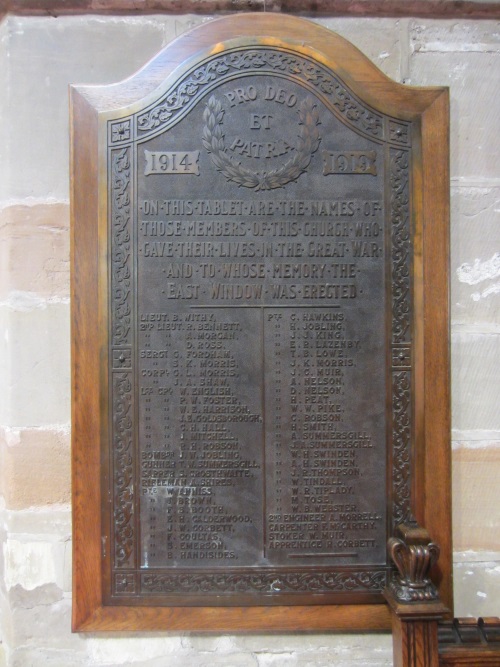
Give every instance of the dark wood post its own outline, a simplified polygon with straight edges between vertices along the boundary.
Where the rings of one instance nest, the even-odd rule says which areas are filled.
[[[439,547],[430,541],[429,533],[416,524],[400,525],[397,530],[399,537],[390,538],[388,545],[389,554],[398,569],[384,593],[392,613],[394,667],[439,667],[437,624],[439,620],[448,613],[448,609],[440,602],[437,590],[427,575],[439,556]]]

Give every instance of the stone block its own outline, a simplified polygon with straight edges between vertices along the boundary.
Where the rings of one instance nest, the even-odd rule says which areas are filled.
[[[378,635],[371,634],[363,635],[343,635],[325,634],[317,635],[313,634],[307,637],[297,636],[298,642],[293,642],[289,649],[280,652],[262,651],[256,650],[259,660],[259,667],[284,667],[289,665],[295,667],[331,667],[387,667],[392,666],[392,640],[390,634]]]
[[[392,660],[392,645],[390,636],[385,634],[364,634],[309,633],[304,635],[300,634],[295,635],[281,634],[244,634],[233,637],[235,649],[249,651],[256,654],[264,654],[281,656],[287,653],[291,653],[297,656],[302,653],[306,656],[313,652],[323,652],[334,665],[334,657],[348,656],[354,660],[365,660],[370,653],[380,656],[390,655]],[[201,645],[197,642],[197,648],[201,650]]]
[[[2,574],[1,582],[8,582],[10,587],[25,586],[28,591],[53,583],[66,594],[71,591],[71,514],[69,506],[51,505],[49,509],[40,507],[29,510],[1,510],[0,521],[5,533],[0,534],[0,542],[6,546],[0,553],[0,570]],[[49,565],[45,562],[38,563],[34,557],[36,568],[27,573],[19,567],[25,567],[24,558],[30,559],[33,551],[30,544],[45,544],[46,546],[34,547],[34,556],[40,548],[49,561]],[[56,572],[54,582],[46,581],[41,572]],[[9,557],[7,569],[3,563],[4,555]]]
[[[476,443],[472,446],[468,443],[455,443],[453,457],[453,540],[455,550],[499,550],[500,518],[499,488],[500,472],[500,442]]]
[[[56,503],[69,503],[71,499],[70,478],[70,446],[69,429],[58,430],[26,429],[4,431],[0,428],[0,478],[6,505],[10,509],[19,509]]]
[[[239,649],[248,650],[252,650],[251,648],[243,645],[238,642],[238,636],[228,635],[227,636],[198,634],[187,634],[181,638],[182,648],[188,652],[202,652],[227,653],[236,650],[234,646],[238,645]],[[253,637],[264,639],[262,635],[249,635]],[[278,636],[274,635],[273,638],[277,640]]]
[[[471,616],[478,617],[499,616],[500,586],[500,560],[487,560],[471,561],[464,560],[454,564],[455,605],[454,616],[461,617]],[[464,557],[477,556],[481,558],[481,554],[472,554],[468,551]]]
[[[49,649],[42,649],[35,647],[26,648],[25,647],[15,649],[11,654],[10,661],[8,667],[39,667],[43,664],[43,667],[88,667],[88,663],[84,651]]]
[[[401,81],[406,76],[407,28],[407,19],[386,19],[366,18],[361,21],[359,18],[319,18],[315,22],[339,34],[356,46],[368,57],[388,76],[397,81]]]
[[[71,593],[72,589],[72,542],[69,538],[64,544],[63,564],[62,577],[62,585],[64,593]]]
[[[500,431],[500,411],[498,407],[498,364],[500,357],[500,334],[472,334],[459,332],[452,334],[452,422],[453,428],[459,431],[483,430]]]
[[[392,646],[388,656],[380,656],[369,647],[371,636],[367,640],[367,647],[359,657],[355,657],[348,648],[344,654],[340,655],[336,653],[323,653],[319,651],[312,651],[308,653],[289,654],[281,656],[265,655],[259,655],[259,667],[392,667],[393,663],[392,656]]]
[[[415,51],[410,58],[410,84],[417,86],[449,86],[451,106],[450,114],[451,156],[451,174],[453,178],[470,179],[481,179],[498,178],[498,156],[500,149],[500,98],[497,93],[500,81],[500,52],[481,52],[443,51]]]
[[[70,539],[71,535],[71,511],[69,506],[52,506],[49,508],[37,508],[34,510],[23,510],[19,511],[3,510],[0,516],[1,523],[9,535],[29,535],[38,540],[53,541],[66,541]]]
[[[22,540],[8,537],[4,545],[5,567],[5,582],[8,589],[19,586],[29,591],[56,581],[56,564],[54,544],[47,542]]]
[[[31,608],[19,607],[12,608],[12,623],[14,630],[13,647],[35,648],[42,653],[44,649],[65,651],[74,650],[77,658],[79,652],[85,651],[86,640],[80,635],[71,633],[71,599],[65,598],[52,604],[37,605]],[[68,664],[73,665],[73,661]]]
[[[1,578],[0,587],[0,667],[6,667],[7,663],[1,661],[7,659],[8,648],[11,644],[13,630],[11,620],[10,606],[7,594],[3,580],[4,567],[3,566],[3,554],[0,548],[0,574]],[[3,544],[4,538],[3,531],[0,531],[0,539]],[[4,652],[2,655],[2,648]]]
[[[86,644],[86,648],[91,664],[99,665],[118,664],[140,664],[160,658],[165,666],[169,664],[175,665],[184,664],[179,662],[182,653],[181,636],[160,637],[152,633],[145,635],[129,636],[117,638],[102,636],[90,636]]]
[[[287,635],[245,634],[234,636],[214,636],[192,635],[164,638],[152,633],[145,636],[130,636],[119,638],[90,636],[86,644],[87,654],[93,665],[133,665],[137,667],[177,667],[180,663],[184,667],[247,667],[296,666],[357,665],[365,667],[384,667],[392,664],[392,645],[390,635],[340,635],[327,634]]]
[[[13,16],[7,17],[8,86],[3,97],[6,103],[2,125],[9,126],[7,151],[11,159],[2,165],[0,161],[0,199],[35,197],[54,197],[58,199],[69,199],[68,84],[104,84],[117,82],[131,75],[155,55],[164,44],[189,27],[193,17],[157,16],[101,16],[83,15],[53,17]]]
[[[237,667],[260,667],[260,658],[251,654],[235,653],[221,655],[209,653],[199,653],[190,655],[182,654],[171,655],[145,660],[139,659],[132,662],[106,663],[106,667],[112,665],[129,665],[135,667]],[[140,654],[137,654],[136,658],[140,658]],[[104,667],[104,663],[97,663],[102,665]]]
[[[0,518],[5,530],[3,541],[2,557],[4,561],[3,578],[7,591],[23,589],[28,592],[45,587],[56,586],[58,590],[67,591],[68,576],[66,569],[69,565],[68,546],[70,542],[71,528],[69,521],[69,510],[63,511],[59,509],[45,510],[15,511],[4,510]],[[19,600],[21,594],[17,593],[13,597]]]
[[[410,23],[410,42],[412,50],[417,53],[434,52],[495,52],[500,53],[500,35],[497,22],[490,20],[474,21],[460,20],[429,20],[421,21],[415,20]]]
[[[69,304],[40,304],[36,299],[30,300],[26,298],[26,293],[21,293],[18,298],[10,299],[9,306],[0,306],[0,330],[3,324],[6,335],[0,342],[0,368],[3,372],[4,386],[4,401],[0,408],[0,423],[13,427],[26,427],[59,424],[68,424],[70,417],[70,349]]]
[[[13,205],[0,210],[0,301],[7,300],[10,292],[29,292],[48,299],[69,299],[69,207],[66,203],[38,204],[30,205]]]
[[[500,186],[482,187],[464,184],[452,186],[451,275],[451,301],[452,323],[455,326],[473,327],[476,331],[493,331],[500,332]]]
[[[0,174],[3,174],[0,180],[0,194],[3,190],[10,173],[9,160],[10,160],[9,145],[9,135],[10,129],[5,121],[5,116],[7,112],[7,97],[6,93],[9,84],[8,51],[8,38],[9,32],[8,19],[0,20],[0,89],[2,92],[0,99]],[[5,183],[1,182],[5,178]],[[0,195],[0,203],[2,198]]]
[[[18,584],[9,590],[9,600],[11,609],[19,608],[30,609],[39,605],[49,605],[60,601],[63,597],[63,591],[52,583],[37,587],[32,590],[27,590]]]

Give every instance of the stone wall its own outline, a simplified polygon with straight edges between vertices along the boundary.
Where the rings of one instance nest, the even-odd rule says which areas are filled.
[[[2,560],[0,583],[0,616],[3,623],[0,665],[62,667],[132,665],[139,667],[201,667],[208,665],[267,667],[346,665],[380,666],[392,664],[390,635],[275,635],[206,636],[159,633],[146,636],[71,635],[70,413],[68,83],[111,83],[130,75],[177,35],[210,16],[5,16],[0,23],[0,338],[0,452]],[[323,18],[318,21],[352,41],[393,79],[412,85],[445,85],[451,88],[451,184],[452,206],[451,238],[454,542],[456,615],[500,615],[500,407],[500,170],[497,163],[500,152],[500,23],[491,20],[388,18]]]

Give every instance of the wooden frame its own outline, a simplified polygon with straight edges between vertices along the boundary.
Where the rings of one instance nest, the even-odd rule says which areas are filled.
[[[101,562],[107,544],[102,545],[100,519],[103,500],[100,483],[101,455],[100,441],[107,429],[101,418],[107,394],[103,360],[107,356],[105,314],[107,305],[106,265],[108,254],[106,224],[108,214],[106,152],[107,118],[116,118],[116,109],[124,109],[124,116],[146,99],[153,100],[172,72],[182,73],[186,60],[198,53],[215,53],[225,48],[225,43],[236,39],[254,44],[278,46],[285,43],[287,48],[316,59],[337,73],[357,96],[379,111],[414,123],[414,163],[411,172],[413,197],[411,215],[414,227],[414,314],[413,333],[415,342],[413,476],[411,494],[412,513],[441,547],[441,558],[433,573],[444,605],[452,609],[451,554],[450,459],[448,253],[449,186],[448,91],[442,88],[417,89],[398,85],[381,73],[365,56],[342,38],[319,26],[291,17],[263,15],[240,15],[208,23],[176,40],[135,76],[115,86],[71,89],[72,306],[73,542],[73,627],[75,631],[143,630],[244,631],[261,630],[299,631],[304,630],[389,630],[390,612],[384,604],[251,607],[171,607],[107,606],[103,604]]]

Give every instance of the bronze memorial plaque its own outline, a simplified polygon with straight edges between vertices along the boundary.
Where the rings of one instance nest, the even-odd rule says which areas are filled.
[[[408,125],[392,121],[395,143],[384,140],[391,121],[360,103],[331,74],[318,68],[311,82],[309,61],[267,49],[246,49],[210,58],[180,79],[166,97],[132,118],[110,125],[109,168],[114,184],[111,203],[111,279],[110,359],[113,381],[110,392],[112,443],[119,437],[136,441],[136,469],[116,451],[109,464],[120,471],[122,486],[135,475],[139,529],[132,535],[132,503],[126,521],[113,525],[110,537],[116,555],[113,594],[124,595],[122,569],[138,568],[137,593],[197,604],[207,596],[229,604],[236,591],[255,604],[279,602],[282,595],[296,599],[313,591],[323,597],[343,593],[365,595],[380,591],[386,579],[386,394],[396,389],[386,371],[386,355],[396,356],[399,380],[410,392],[410,274],[408,166]],[[126,122],[135,123],[136,141],[123,149],[119,132]],[[386,277],[386,256],[398,253],[395,283]],[[122,232],[124,195],[136,224]],[[396,234],[386,238],[385,218],[398,214]],[[124,409],[138,415],[124,431],[120,418]],[[408,491],[390,509],[400,515]],[[395,337],[387,337],[386,320],[389,313]],[[124,273],[132,277],[131,290],[123,290]],[[318,95],[315,88],[330,88],[332,95]],[[118,484],[113,491],[117,500],[124,489]],[[129,248],[124,266],[123,235]],[[340,93],[344,110],[334,107]]]
[[[422,343],[417,317],[422,317],[421,221],[419,185],[422,148],[420,115],[397,111],[371,92],[365,98],[347,74],[314,51],[284,38],[231,38],[231,24],[244,25],[242,16],[217,23],[229,32],[224,44],[211,48],[218,30],[205,26],[185,39],[184,58],[161,80],[162,55],[136,77],[134,102],[126,104],[121,87],[77,89],[82,99],[98,99],[99,226],[98,309],[100,365],[101,553],[102,602],[104,606],[196,607],[355,604],[380,603],[391,572],[385,545],[399,523],[412,521],[419,511],[418,484],[424,485],[415,453],[423,437],[420,358]],[[308,24],[289,18],[295,31]],[[258,17],[259,34],[263,34],[264,18]]]

